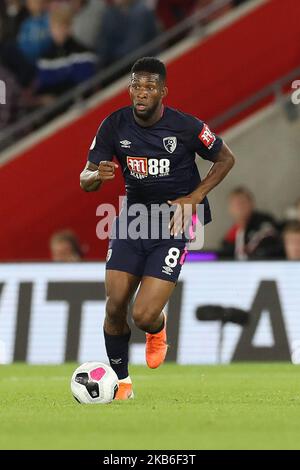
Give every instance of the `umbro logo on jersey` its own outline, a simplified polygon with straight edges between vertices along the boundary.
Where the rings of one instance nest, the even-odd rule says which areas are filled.
[[[130,148],[131,144],[131,142],[127,140],[122,140],[121,142],[120,140],[121,147],[124,148]]]
[[[169,136],[171,137],[167,137],[163,138],[163,144],[165,148],[169,153],[173,153],[175,150],[177,146],[177,138],[173,136]]]

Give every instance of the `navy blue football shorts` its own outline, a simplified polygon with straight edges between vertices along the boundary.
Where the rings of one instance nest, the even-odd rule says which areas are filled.
[[[187,253],[187,241],[184,237],[180,239],[175,238],[163,239],[160,237],[155,239],[151,238],[146,239],[142,238],[133,239],[128,236],[125,239],[118,234],[113,238],[110,239],[106,263],[106,269],[123,271],[139,277],[148,276],[177,283],[179,275]],[[115,227],[119,225],[119,217],[117,217],[114,223]]]

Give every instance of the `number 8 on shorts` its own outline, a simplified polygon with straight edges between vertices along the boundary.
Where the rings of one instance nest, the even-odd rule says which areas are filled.
[[[180,250],[178,249],[179,248],[173,247],[169,249],[168,254],[165,258],[165,264],[171,268],[173,268],[177,265],[178,259],[180,255]]]

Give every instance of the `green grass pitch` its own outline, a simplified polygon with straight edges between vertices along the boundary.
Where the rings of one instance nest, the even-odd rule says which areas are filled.
[[[0,449],[173,449],[300,449],[300,368],[289,364],[237,364],[225,366],[191,366],[165,365],[159,369],[152,371],[142,366],[131,367],[131,373],[134,383],[135,399],[127,402],[114,402],[108,405],[79,405],[70,394],[69,381],[76,364],[57,366],[31,366],[16,364],[8,366],[0,366]]]

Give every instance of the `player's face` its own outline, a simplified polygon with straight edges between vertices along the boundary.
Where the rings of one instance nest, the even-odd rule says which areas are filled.
[[[131,79],[129,90],[131,100],[135,115],[141,119],[146,121],[151,118],[157,109],[161,106],[162,100],[167,94],[167,90],[160,78],[158,74],[152,74],[144,72],[139,73],[133,73]]]

